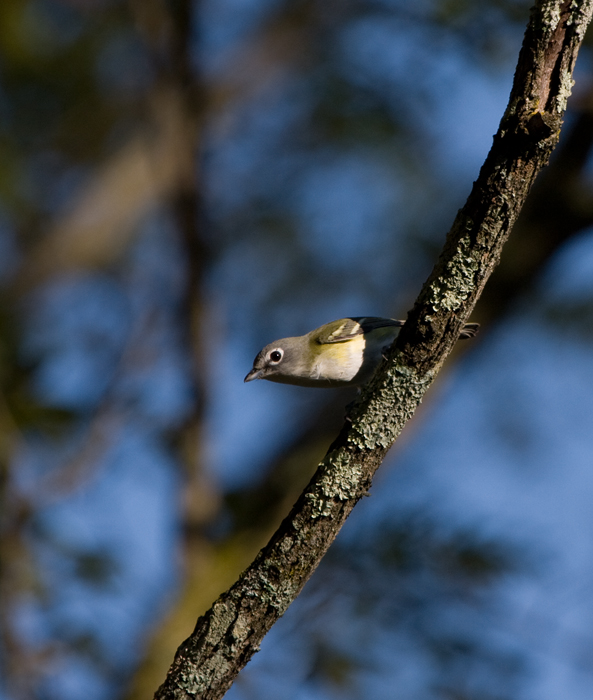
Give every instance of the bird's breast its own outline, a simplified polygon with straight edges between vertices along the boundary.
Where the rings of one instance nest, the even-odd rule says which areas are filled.
[[[323,351],[318,357],[314,367],[315,379],[327,379],[340,382],[348,382],[356,376],[362,364],[363,360],[365,345],[365,337],[361,335],[345,342],[323,345]]]

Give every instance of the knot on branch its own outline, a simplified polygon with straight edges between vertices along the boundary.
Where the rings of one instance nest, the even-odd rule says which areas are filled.
[[[562,120],[560,116],[545,112],[537,111],[529,117],[523,127],[523,131],[538,142],[544,141],[558,133],[562,124]]]

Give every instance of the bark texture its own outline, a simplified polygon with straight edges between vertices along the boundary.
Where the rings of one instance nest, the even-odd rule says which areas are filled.
[[[458,213],[439,260],[421,292],[388,358],[352,409],[349,417],[309,484],[270,541],[232,587],[198,620],[193,634],[180,646],[166,679],[155,695],[156,700],[220,699],[243,667],[258,649],[261,640],[302,589],[358,500],[368,491],[376,469],[414,411],[451,350],[463,323],[467,320],[487,280],[500,259],[500,253],[538,172],[545,166],[557,141],[572,82],[572,73],[577,53],[591,17],[593,0],[542,0],[533,8],[518,63],[510,99],[492,147],[464,208]]]

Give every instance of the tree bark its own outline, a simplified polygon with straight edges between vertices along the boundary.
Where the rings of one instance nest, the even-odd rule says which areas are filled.
[[[312,479],[270,541],[232,587],[198,620],[193,634],[180,646],[166,679],[155,695],[156,700],[216,699],[222,697],[276,620],[282,615],[304,586],[356,503],[370,488],[373,474],[415,410],[451,350],[487,280],[500,259],[501,251],[538,172],[545,166],[557,142],[572,83],[572,73],[580,44],[591,18],[593,0],[540,0],[532,10],[519,58],[509,103],[489,153],[466,203],[456,217],[440,257],[408,317],[407,322],[383,364],[351,410],[349,417]]]

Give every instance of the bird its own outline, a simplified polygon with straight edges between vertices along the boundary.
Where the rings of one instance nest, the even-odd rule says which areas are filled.
[[[244,382],[262,379],[274,382],[306,387],[335,388],[352,386],[359,387],[369,381],[383,358],[385,351],[393,343],[405,321],[378,317],[349,317],[327,323],[302,336],[283,338],[266,345],[256,356],[252,368],[245,378]],[[462,328],[459,337],[463,339],[473,338],[478,333],[479,323],[468,323]]]

